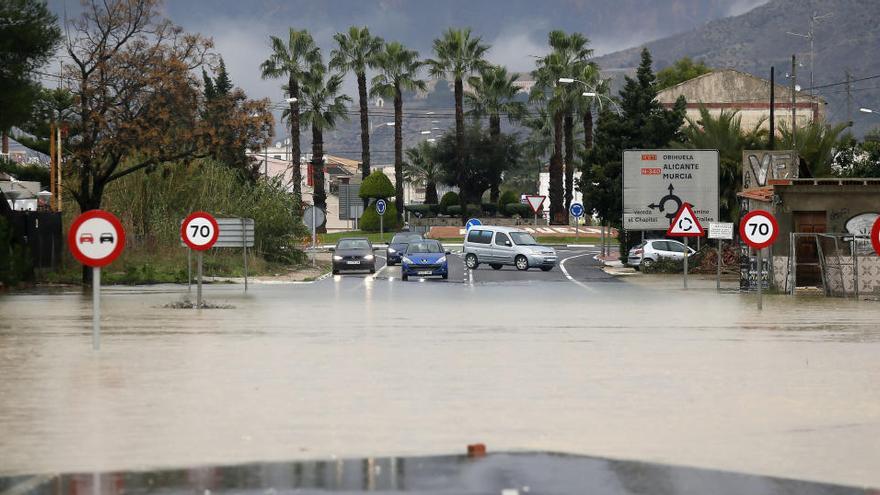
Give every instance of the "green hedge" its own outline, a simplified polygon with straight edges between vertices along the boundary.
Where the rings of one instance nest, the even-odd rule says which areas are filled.
[[[454,205],[459,207],[460,200],[459,195],[453,191],[449,191],[443,195],[440,201],[439,206],[439,212],[443,214],[450,214],[448,210],[449,207]]]
[[[389,178],[381,170],[374,170],[368,177],[363,180],[359,190],[359,197],[366,199],[373,199],[380,198],[387,199],[395,196],[395,189]]]
[[[480,207],[476,205],[467,205],[467,215],[475,217],[482,215],[482,211]],[[461,213],[461,209],[460,205],[454,205],[447,208],[447,213],[452,216],[459,216]]]
[[[504,208],[507,204],[514,203],[519,203],[519,196],[512,191],[508,190],[501,193],[499,198],[497,207],[499,211],[504,212]]]
[[[482,211],[488,215],[493,216],[497,215],[498,209],[498,205],[494,203],[482,203],[481,206]]]
[[[435,217],[439,211],[439,205],[433,204],[412,204],[408,205],[405,205],[405,210],[410,212],[412,214],[420,214],[422,218],[428,218]]]
[[[371,202],[360,218],[359,226],[361,230],[369,232],[380,232],[380,220],[375,208],[375,200]],[[401,223],[397,220],[397,212],[395,202],[387,202],[386,210],[383,221],[383,231],[388,232],[397,230],[401,227]]]
[[[524,204],[518,203],[510,203],[505,205],[504,210],[505,214],[510,216],[517,215],[523,218],[530,218],[534,216],[534,213],[531,209],[529,205]]]

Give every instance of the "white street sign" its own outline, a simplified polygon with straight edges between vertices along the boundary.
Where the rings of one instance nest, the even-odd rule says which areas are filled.
[[[667,236],[674,237],[698,237],[703,235],[704,231],[697,217],[689,204],[685,203],[681,208],[667,231]]]
[[[778,226],[774,216],[769,212],[761,210],[750,211],[741,221],[740,226],[740,234],[745,243],[755,249],[760,250],[771,245],[775,241],[778,234]]]
[[[533,212],[537,214],[546,198],[545,196],[534,196],[530,195],[525,197],[529,205]]]
[[[709,224],[708,238],[713,239],[718,239],[733,240],[734,223],[714,222]]]

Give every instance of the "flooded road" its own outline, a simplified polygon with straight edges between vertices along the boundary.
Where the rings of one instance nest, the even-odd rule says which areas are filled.
[[[0,475],[138,469],[261,461],[459,453],[467,443],[485,442],[491,450],[555,451],[701,467],[860,486],[880,487],[880,303],[818,298],[765,297],[763,313],[756,312],[753,297],[702,290],[683,291],[674,283],[523,281],[504,284],[417,282],[357,276],[335,277],[312,284],[256,285],[245,295],[241,286],[213,285],[205,288],[207,300],[235,309],[189,310],[163,308],[187,293],[178,286],[109,288],[102,299],[104,336],[100,353],[92,352],[90,298],[79,291],[0,295]]]

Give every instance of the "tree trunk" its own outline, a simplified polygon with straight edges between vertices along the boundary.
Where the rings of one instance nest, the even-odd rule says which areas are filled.
[[[361,149],[362,159],[361,163],[362,171],[362,180],[367,178],[370,174],[371,170],[370,158],[369,119],[367,88],[366,78],[365,73],[358,73],[357,78],[359,98],[361,137]],[[369,198],[364,198],[364,210],[368,207]]]
[[[432,182],[428,182],[426,185],[425,200],[425,204],[438,204],[438,195],[436,187],[436,184]]]
[[[296,98],[296,101],[291,102],[289,108],[290,113],[289,117],[290,127],[291,151],[292,166],[291,169],[291,178],[292,192],[297,202],[301,203],[301,186],[302,180],[300,164],[301,149],[300,144],[300,117],[299,106],[300,94],[298,82],[292,77],[289,81],[289,87],[290,97]]]
[[[468,219],[467,204],[467,199],[463,193],[463,188],[461,183],[464,178],[464,126],[463,101],[463,86],[462,79],[457,77],[454,82],[455,113],[456,135],[457,181],[460,192],[461,220],[461,224],[465,225]]]
[[[402,96],[399,84],[395,84],[394,109],[395,114],[394,119],[395,124],[394,129],[394,149],[395,188],[395,205],[397,209],[397,220],[399,224],[402,219],[404,204],[403,190],[402,151]]]
[[[565,215],[564,203],[562,151],[563,131],[563,111],[556,111],[553,116],[554,134],[554,149],[550,159],[549,172],[549,196],[550,204],[549,211],[551,224],[558,225],[564,224],[564,213]]]
[[[592,112],[588,110],[583,116],[584,138],[585,149],[588,151],[592,149],[593,145],[593,119]]]
[[[2,153],[8,155],[9,151],[9,139],[8,132],[9,131],[6,130],[2,131]]]
[[[313,190],[313,202],[315,206],[324,210],[326,215],[326,194],[324,180],[323,140],[322,130],[313,124],[312,129],[312,138],[313,144],[312,148]],[[315,230],[319,233],[326,233],[326,222]]]
[[[568,211],[573,198],[574,178],[574,122],[572,113],[569,109],[564,116],[565,161],[565,212],[569,212]]]
[[[496,144],[500,141],[501,133],[501,122],[500,115],[494,113],[489,116],[489,120],[490,136]],[[493,181],[490,186],[490,202],[497,203],[500,193],[500,184],[502,180],[502,176],[500,176],[493,179]]]

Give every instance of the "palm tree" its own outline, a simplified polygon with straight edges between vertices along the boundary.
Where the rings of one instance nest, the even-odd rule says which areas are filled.
[[[378,95],[394,99],[394,106],[395,118],[394,122],[395,174],[395,204],[397,208],[398,221],[400,220],[404,206],[403,190],[402,123],[402,90],[413,91],[426,89],[425,81],[418,79],[418,73],[423,62],[419,61],[417,51],[406,49],[400,42],[393,42],[385,45],[381,51],[376,54],[375,59],[376,66],[381,72],[374,77],[371,82],[371,95]]]
[[[583,123],[584,141],[584,148],[586,152],[593,148],[593,106],[595,98],[604,98],[609,99],[608,94],[610,91],[610,80],[603,80],[600,76],[598,65],[591,61],[586,63],[580,64],[574,78],[587,84],[596,93],[596,97],[582,97],[576,99],[574,107],[576,112],[581,118]]]
[[[333,74],[328,76],[327,69],[319,58],[305,74],[302,86],[304,109],[301,125],[312,127],[312,150],[313,204],[318,207],[326,209],[326,193],[324,185],[324,168],[323,131],[334,128],[340,119],[348,120],[346,103],[353,101],[349,96],[339,94],[342,88],[343,80],[343,74]],[[320,232],[326,232],[326,228],[322,227]]]
[[[407,161],[404,165],[403,170],[404,179],[409,183],[425,187],[425,204],[438,204],[438,197],[436,185],[442,180],[443,176],[441,168],[434,158],[434,146],[426,141],[422,141],[416,146],[406,150]]]
[[[548,40],[554,54],[559,55],[556,61],[562,74],[560,77],[567,77],[583,81],[577,76],[581,75],[582,68],[589,63],[588,59],[592,56],[593,50],[588,48],[589,40],[579,32],[568,34],[560,30],[554,30],[549,33]],[[574,179],[573,181],[575,144],[574,140],[574,111],[582,97],[583,87],[579,84],[572,84],[565,87],[563,94],[564,102],[564,117],[563,128],[565,144],[564,162],[565,166],[565,202],[564,207],[567,212],[573,197]]]
[[[834,152],[839,146],[847,126],[846,124],[831,125],[814,121],[805,125],[796,127],[795,146],[792,145],[792,134],[791,127],[787,122],[783,122],[779,129],[781,137],[777,145],[778,149],[795,149],[801,161],[800,168],[800,177],[825,177],[833,175],[831,166],[833,162]]]
[[[331,53],[330,67],[343,72],[353,72],[356,77],[358,87],[362,152],[362,177],[366,178],[370,173],[370,152],[368,102],[366,74],[367,67],[375,68],[374,57],[382,49],[383,39],[371,35],[367,27],[360,28],[356,26],[351,26],[347,33],[337,33],[334,38],[338,46]]]
[[[301,178],[299,160],[301,155],[300,142],[300,88],[305,74],[320,56],[319,51],[308,31],[290,28],[287,43],[275,36],[270,37],[272,52],[268,59],[260,65],[262,79],[287,77],[286,87],[290,98],[289,107],[286,112],[289,117],[291,148],[293,159],[296,163],[292,166],[291,182],[293,187],[293,193],[297,200],[301,200]]]
[[[431,76],[438,78],[446,77],[454,80],[457,162],[457,173],[456,182],[460,182],[464,174],[464,144],[463,79],[473,73],[485,67],[488,63],[483,59],[490,46],[481,43],[481,37],[471,37],[471,28],[455,29],[450,28],[439,38],[434,40],[433,47],[435,58],[427,60]],[[467,201],[474,198],[467,198],[462,194],[460,200],[462,215],[461,220],[463,225],[467,220]]]
[[[509,75],[506,68],[499,66],[489,66],[480,70],[480,75],[469,78],[468,82],[473,91],[465,94],[466,103],[471,109],[469,113],[476,117],[488,116],[490,135],[496,140],[500,139],[501,133],[501,114],[507,114],[508,120],[512,122],[522,118],[525,113],[525,104],[514,100],[519,90],[515,83],[518,79],[518,74]],[[492,204],[498,201],[500,184],[496,182],[490,187],[490,197]]]
[[[536,83],[530,96],[531,101],[536,102],[541,106],[545,107],[552,124],[552,130],[553,144],[549,167],[549,178],[550,220],[552,224],[566,224],[567,214],[564,203],[563,168],[563,128],[564,116],[567,106],[567,95],[566,88],[556,83],[560,77],[567,77],[565,65],[561,55],[557,53],[551,53],[537,61],[538,67],[533,73]]]
[[[684,141],[673,146],[694,149],[719,149],[720,167],[719,174],[721,214],[723,218],[732,219],[738,218],[738,203],[736,195],[741,188],[743,151],[750,149],[765,149],[768,132],[762,129],[763,119],[750,129],[743,129],[738,111],[723,110],[717,115],[712,115],[707,108],[701,107],[699,120],[687,119],[687,125],[682,130]]]

